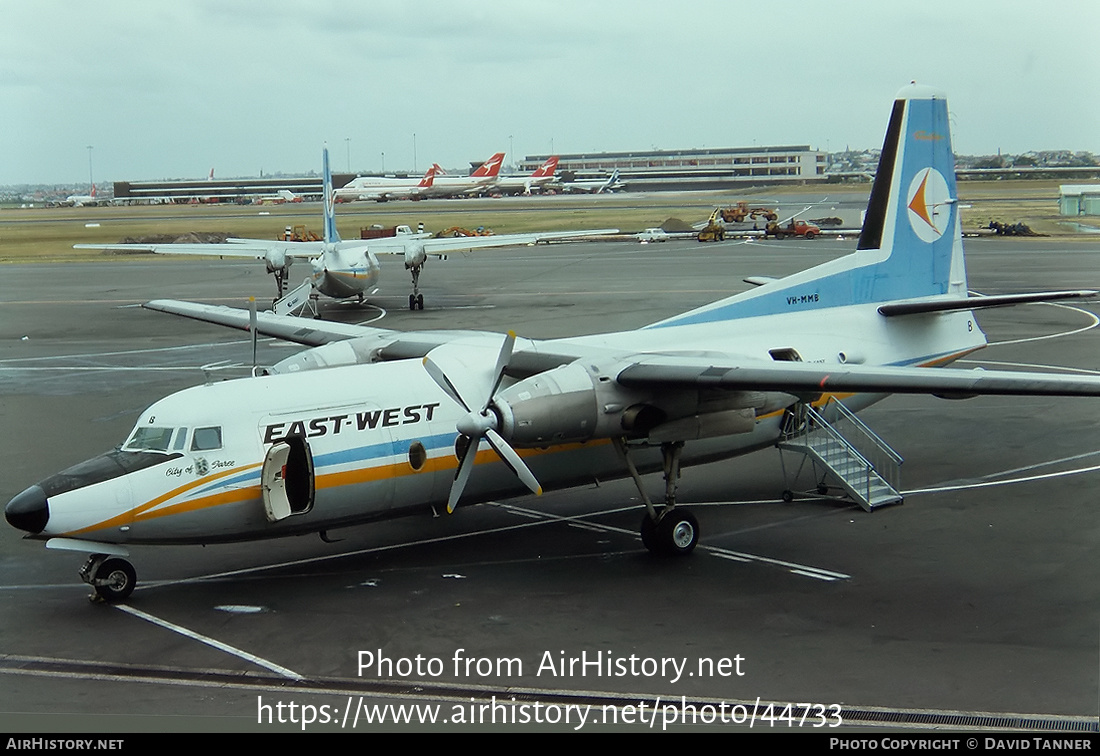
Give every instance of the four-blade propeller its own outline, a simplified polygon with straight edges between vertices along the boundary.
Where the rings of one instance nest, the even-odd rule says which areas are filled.
[[[456,429],[469,440],[459,464],[447,503],[447,513],[453,512],[463,492],[472,470],[481,438],[485,438],[496,453],[527,487],[538,496],[542,493],[541,485],[517,453],[498,432],[499,418],[491,408],[493,400],[502,381],[515,344],[516,337],[515,332],[509,331],[501,347],[492,376],[492,382],[482,401],[473,401],[468,388],[464,397],[442,368],[430,356],[425,357],[423,363],[429,375],[453,400],[469,413],[456,424]]]

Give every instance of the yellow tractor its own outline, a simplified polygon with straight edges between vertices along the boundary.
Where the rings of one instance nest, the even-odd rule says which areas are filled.
[[[706,226],[697,234],[697,240],[701,242],[718,241],[724,241],[725,237],[726,229],[724,224],[720,218],[722,212],[721,208],[716,208],[709,218]]]

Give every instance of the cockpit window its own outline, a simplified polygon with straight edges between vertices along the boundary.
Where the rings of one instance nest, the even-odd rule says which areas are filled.
[[[184,427],[177,430],[173,447],[173,451],[184,451],[188,428]]]
[[[169,448],[174,430],[173,428],[168,428],[145,426],[137,426],[124,447],[128,451],[153,451],[166,452]]]
[[[207,428],[198,428],[195,430],[191,446],[191,451],[208,451],[220,449],[222,445],[221,427],[209,427]]]

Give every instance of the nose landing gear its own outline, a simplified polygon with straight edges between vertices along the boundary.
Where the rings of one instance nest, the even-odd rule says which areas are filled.
[[[81,579],[93,587],[96,599],[109,603],[117,603],[123,601],[131,595],[136,585],[136,572],[133,566],[124,559],[101,554],[92,554],[79,572]]]
[[[414,265],[409,267],[412,276],[413,292],[409,297],[409,307],[410,311],[423,310],[424,306],[424,301],[423,294],[420,292],[418,284],[421,271],[421,265]]]

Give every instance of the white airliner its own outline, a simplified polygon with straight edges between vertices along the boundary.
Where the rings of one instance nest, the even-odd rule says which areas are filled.
[[[421,179],[405,179],[393,177],[382,177],[360,176],[334,192],[338,201],[373,200],[379,202],[384,202],[393,199],[419,199],[428,195],[433,185],[437,168],[433,165]]]
[[[99,201],[97,197],[97,188],[95,184],[92,184],[90,194],[86,195],[69,195],[61,204],[74,207],[94,205],[98,205]]]
[[[488,191],[510,194],[522,193],[528,195],[534,193],[554,181],[554,174],[559,161],[559,156],[551,156],[540,167],[530,174],[498,176],[496,180],[491,186]]]
[[[436,172],[436,177],[432,188],[428,194],[435,197],[476,195],[490,190],[497,178],[505,156],[502,151],[492,156],[467,177],[449,175],[436,164],[432,164]]]
[[[569,193],[593,193],[598,194],[622,189],[625,185],[619,179],[619,172],[617,168],[607,179],[576,180],[555,185],[561,191]]]
[[[249,239],[228,239],[226,244],[76,244],[73,248],[142,250],[165,254],[234,257],[264,260],[267,269],[276,279],[279,298],[283,296],[291,265],[296,260],[307,261],[310,266],[312,287],[321,294],[337,299],[356,298],[360,301],[378,290],[380,271],[377,255],[401,255],[412,278],[412,292],[409,297],[409,310],[423,310],[424,298],[419,289],[419,278],[429,256],[440,258],[450,253],[479,248],[530,244],[613,233],[618,229],[596,229],[583,231],[507,234],[478,237],[444,238],[426,238],[430,234],[405,234],[378,240],[342,240],[337,232],[335,218],[335,199],[327,147],[323,151],[324,232],[323,241],[313,242]]]
[[[777,444],[785,427],[834,398],[855,411],[898,392],[958,398],[986,394],[1100,396],[1100,378],[941,367],[987,344],[973,313],[978,308],[1095,295],[1088,290],[968,297],[946,99],[930,88],[910,85],[895,100],[857,252],[633,331],[540,341],[482,332],[404,332],[319,322],[305,329],[299,319],[259,315],[257,331],[314,346],[272,367],[271,374],[193,387],[159,400],[143,413],[120,448],[51,476],[14,497],[5,507],[8,523],[52,548],[91,553],[81,574],[103,600],[123,601],[135,587],[135,569],[125,558],[129,544],[215,543],[317,532],[414,512],[423,512],[612,477],[633,477],[645,502],[642,541],[655,554],[687,554],[699,540],[699,523],[689,509],[675,503],[680,466],[739,455]],[[147,307],[247,329],[249,314],[229,308],[163,301]],[[665,502],[654,505],[647,497],[638,473],[666,470]]]

